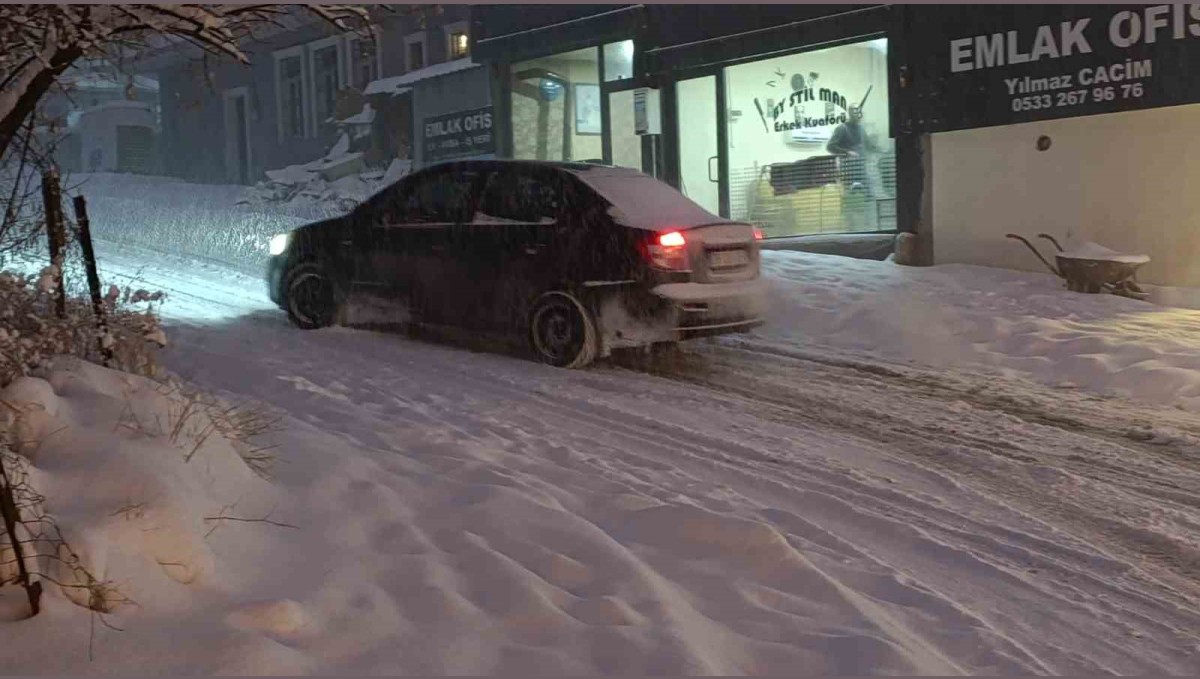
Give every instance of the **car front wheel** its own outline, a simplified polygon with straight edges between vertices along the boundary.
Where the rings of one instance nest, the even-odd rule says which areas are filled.
[[[535,355],[544,363],[558,367],[573,368],[583,368],[590,364],[597,356],[599,339],[595,324],[591,314],[577,298],[565,292],[552,292],[544,295],[539,299],[530,317],[530,339]]]
[[[288,275],[286,293],[286,309],[291,322],[302,329],[315,329],[329,326],[334,324],[337,309],[335,284],[332,279],[316,263],[304,263],[295,267]]]

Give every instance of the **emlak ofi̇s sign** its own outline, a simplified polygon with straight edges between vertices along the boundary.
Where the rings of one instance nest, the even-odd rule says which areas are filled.
[[[1192,73],[1200,68],[1200,4],[1156,5],[1004,5],[943,7],[916,31],[925,53],[920,66],[926,71],[917,89],[925,89],[924,128],[936,131],[1007,124],[1200,102],[1200,79]]]
[[[424,151],[423,162],[428,163],[457,158],[464,158],[495,153],[495,141],[493,131],[493,108],[489,107],[424,118],[423,126],[424,140]]]

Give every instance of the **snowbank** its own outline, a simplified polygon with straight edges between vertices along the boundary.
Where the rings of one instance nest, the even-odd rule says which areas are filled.
[[[26,556],[31,571],[39,574],[45,588],[40,616],[22,620],[29,608],[17,588],[6,588],[0,602],[1,665],[13,669],[17,660],[37,659],[25,668],[60,674],[63,667],[86,667],[88,643],[70,647],[92,623],[87,617],[99,609],[109,624],[133,618],[166,622],[195,607],[197,597],[221,592],[240,577],[227,558],[241,550],[254,551],[255,531],[234,523],[246,518],[263,518],[278,500],[276,492],[246,461],[265,462],[242,435],[249,420],[182,387],[106,369],[74,358],[60,357],[34,376],[19,377],[0,392],[0,430],[10,447],[5,466],[26,468],[30,488],[44,498],[34,509],[25,509],[23,519],[32,520],[43,514],[54,522],[31,525],[38,556]],[[103,635],[120,634],[104,628]]]
[[[37,618],[20,620],[21,596],[5,596],[0,663],[6,668],[55,674],[89,672],[291,674],[338,671],[494,674],[709,673],[807,672],[937,674],[958,672],[957,665],[928,643],[895,626],[899,608],[873,603],[833,582],[825,571],[768,524],[638,490],[635,477],[598,475],[589,456],[551,446],[532,455],[497,441],[446,438],[448,428],[409,429],[406,443],[379,457],[362,443],[290,423],[296,430],[281,435],[291,466],[278,487],[254,475],[230,440],[205,434],[212,424],[203,410],[180,426],[189,399],[147,380],[64,359],[40,377],[21,378],[0,394],[20,414],[18,426],[33,482],[72,548],[109,597],[104,621],[124,631],[90,625],[88,589],[50,587]],[[299,397],[337,402],[342,386],[278,378]],[[990,634],[970,632],[976,643],[1006,647]],[[74,583],[51,563],[43,571]],[[90,662],[88,635],[97,635]],[[988,651],[988,663],[1006,661]],[[269,518],[277,524],[240,520]]]
[[[92,232],[96,238],[112,242],[153,248],[162,251],[215,260],[250,273],[261,273],[267,254],[267,244],[273,235],[291,230],[307,222],[341,213],[329,205],[281,204],[267,207],[237,204],[246,191],[243,186],[194,184],[164,177],[118,174],[78,174],[71,176],[66,184],[71,195],[82,194],[87,198]]]
[[[985,267],[948,265],[926,268],[903,267],[890,263],[793,252],[764,252],[764,271],[773,280],[771,320],[754,341],[778,347],[801,344],[819,345],[937,366],[969,365],[1022,375],[1042,382],[1200,410],[1200,311],[1170,307],[1104,294],[1091,295],[1068,292],[1057,277]],[[1175,299],[1185,299],[1184,291],[1170,291]]]

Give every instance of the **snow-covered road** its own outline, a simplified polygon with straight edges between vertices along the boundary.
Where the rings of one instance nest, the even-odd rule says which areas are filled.
[[[264,531],[264,544],[254,554],[222,554],[237,579],[197,616],[262,598],[298,601],[319,634],[283,636],[238,651],[205,654],[212,636],[184,637],[178,620],[125,620],[126,633],[105,635],[104,667],[118,670],[158,642],[177,654],[138,668],[265,672],[871,674],[1200,673],[1200,422],[1193,414],[968,371],[890,364],[808,345],[789,347],[751,337],[693,344],[669,362],[643,367],[619,361],[581,372],[550,369],[516,358],[357,330],[296,331],[265,298],[259,280],[218,266],[105,246],[106,275],[169,292],[167,367],[217,394],[260,400],[288,414],[276,480],[286,492],[277,514],[303,527],[301,534]],[[62,660],[25,671],[90,671],[96,667]]]

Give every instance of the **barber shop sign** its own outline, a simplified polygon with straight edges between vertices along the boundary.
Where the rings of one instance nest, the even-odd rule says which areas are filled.
[[[769,98],[753,100],[766,132],[825,131],[821,128],[832,128],[848,120],[851,109],[861,109],[870,94],[870,87],[860,101],[854,101],[841,92],[832,88],[809,86],[803,86],[793,90],[789,95],[779,101]]]

